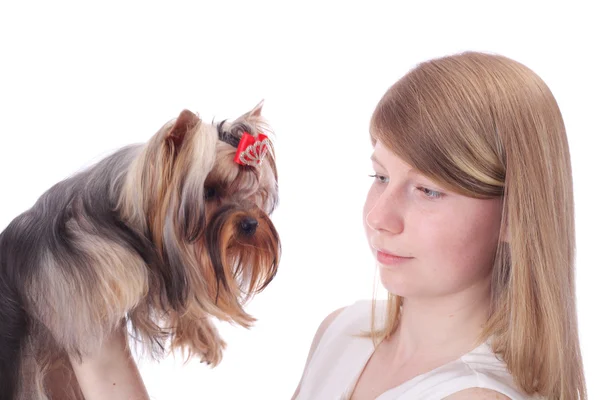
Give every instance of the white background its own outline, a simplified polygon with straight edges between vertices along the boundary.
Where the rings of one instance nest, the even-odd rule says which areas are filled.
[[[223,363],[213,370],[193,361],[183,368],[179,359],[168,359],[158,364],[140,360],[140,369],[152,399],[285,399],[291,396],[301,375],[312,337],[320,321],[333,309],[372,296],[375,270],[362,230],[362,205],[370,180],[368,123],[371,111],[385,90],[419,61],[465,50],[495,52],[517,59],[537,72],[550,86],[563,112],[571,147],[575,187],[577,235],[577,289],[581,339],[590,399],[600,398],[600,328],[597,323],[599,263],[597,255],[599,214],[598,161],[599,106],[598,13],[585,3],[515,2],[301,2],[216,1],[190,2],[87,2],[41,1],[1,2],[0,16],[0,229],[32,204],[47,187],[123,145],[147,140],[159,127],[186,107],[207,119],[235,118],[265,98],[263,113],[276,131],[281,203],[273,218],[283,241],[283,255],[277,279],[248,308],[260,320],[252,330],[222,326],[222,333],[229,344]]]

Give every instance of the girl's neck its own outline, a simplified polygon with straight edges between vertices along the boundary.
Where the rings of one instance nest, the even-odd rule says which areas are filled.
[[[462,291],[448,296],[432,298],[404,298],[402,307],[400,325],[390,338],[388,344],[399,361],[428,357],[440,357],[464,354],[478,345],[477,340],[489,315],[490,297],[489,279]]]

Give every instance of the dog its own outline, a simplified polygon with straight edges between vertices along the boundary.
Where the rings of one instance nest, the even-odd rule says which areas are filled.
[[[244,311],[244,304],[271,282],[278,268],[281,250],[278,233],[270,218],[278,203],[278,180],[271,129],[261,114],[263,101],[234,121],[206,122],[189,110],[183,110],[176,119],[169,121],[145,143],[123,147],[91,166],[56,184],[43,194],[30,209],[17,216],[0,235],[0,400],[38,400],[52,398],[84,398],[77,384],[70,392],[50,393],[51,381],[58,376],[74,377],[69,357],[77,359],[99,350],[105,338],[117,329],[130,329],[132,337],[156,359],[175,349],[215,367],[221,360],[225,345],[211,318],[250,327],[255,319]]]

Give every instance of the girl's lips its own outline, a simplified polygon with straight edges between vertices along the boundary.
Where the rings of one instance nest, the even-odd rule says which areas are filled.
[[[377,261],[382,264],[387,265],[398,265],[403,264],[412,259],[414,257],[406,257],[398,256],[387,253],[380,250],[377,250]]]

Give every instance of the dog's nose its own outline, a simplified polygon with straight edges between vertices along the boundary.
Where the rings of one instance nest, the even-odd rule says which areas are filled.
[[[258,221],[255,219],[251,217],[247,217],[241,220],[240,227],[241,231],[245,234],[250,235],[254,234],[258,225]]]

